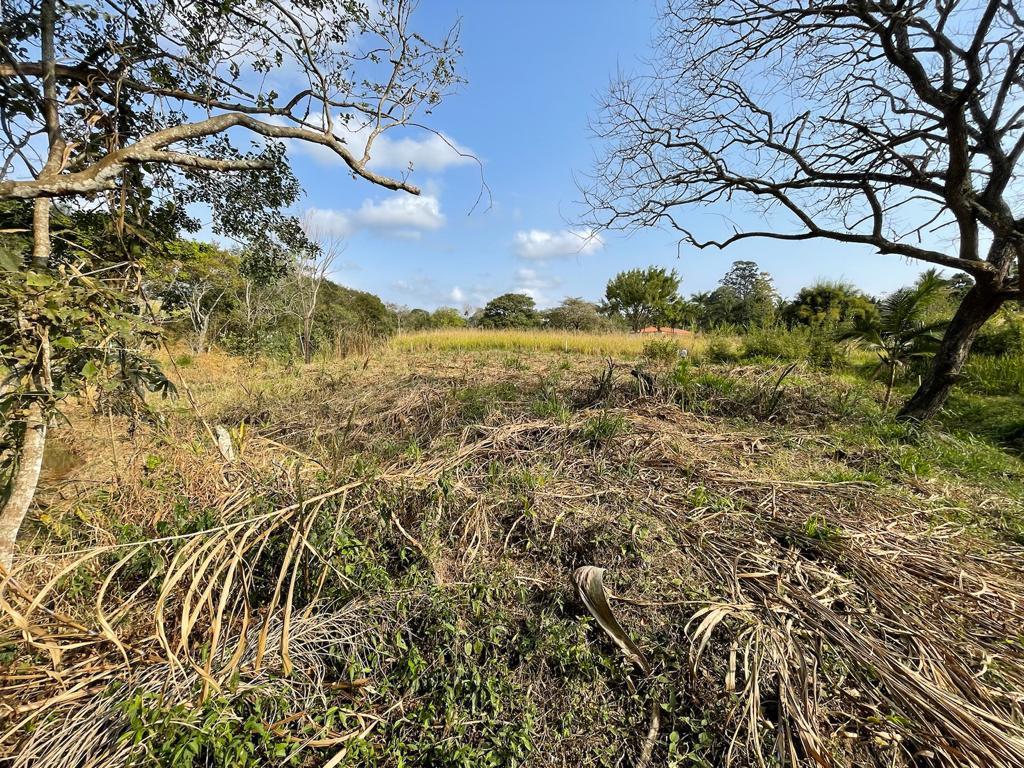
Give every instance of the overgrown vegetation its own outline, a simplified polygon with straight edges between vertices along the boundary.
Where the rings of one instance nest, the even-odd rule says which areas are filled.
[[[1024,764],[1011,705],[1000,703],[1024,681],[1024,652],[1003,640],[1024,630],[1017,548],[1024,525],[1024,461],[981,435],[899,423],[883,412],[884,384],[762,354],[740,366],[714,362],[700,350],[682,359],[674,342],[654,342],[606,361],[597,354],[515,348],[484,349],[480,341],[470,349],[380,351],[368,359],[299,369],[208,354],[186,370],[198,412],[154,400],[163,418],[128,435],[125,416],[109,427],[78,406],[56,440],[75,460],[48,468],[14,578],[2,591],[9,607],[0,641],[7,671],[0,692],[12,728],[3,742],[15,765],[72,766],[90,759],[106,765],[537,765],[566,761],[612,766],[651,750],[651,765],[753,765],[783,750],[818,749],[838,764],[914,765],[923,749],[940,765]],[[605,568],[611,608],[649,661],[650,674],[632,670],[585,608],[568,575],[584,564]],[[209,439],[200,417],[230,435],[230,460]]]
[[[745,238],[850,243],[933,266],[912,284],[875,298],[846,283],[816,282],[786,300],[755,261],[734,261],[713,290],[683,297],[681,274],[657,265],[612,275],[599,302],[575,296],[544,307],[554,280],[520,268],[515,289],[473,307],[406,308],[332,281],[348,232],[390,232],[406,244],[446,223],[436,192],[414,209],[394,198],[366,198],[360,209],[293,212],[303,193],[285,149],[329,151],[353,179],[399,193],[420,194],[416,173],[476,159],[425,121],[458,85],[459,24],[413,29],[414,1],[4,0],[0,29],[0,760],[15,768],[262,766],[600,766],[1024,768],[1024,221],[1013,193],[1024,148],[1024,21],[1011,2],[789,3],[772,0],[664,0],[650,73],[614,83],[595,126],[603,156],[583,190],[587,227],[516,234],[518,256],[537,262],[600,249],[608,230],[670,224],[688,249],[724,249]],[[756,207],[718,241],[691,229],[742,198]],[[466,300],[459,286],[443,295],[425,270],[407,294]],[[400,138],[375,156],[374,143],[393,128],[427,133],[426,145]],[[229,246],[196,241],[205,228]]]

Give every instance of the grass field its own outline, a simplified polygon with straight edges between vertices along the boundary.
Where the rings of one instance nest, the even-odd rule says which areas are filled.
[[[540,333],[507,335],[441,333],[404,336],[368,357],[291,368],[214,354],[181,360],[180,398],[153,402],[161,417],[148,424],[95,416],[86,402],[72,405],[53,439],[38,502],[23,536],[15,583],[4,584],[0,631],[2,743],[12,766],[603,766],[714,766],[811,765],[811,753],[834,766],[1024,765],[1024,733],[1017,704],[1024,686],[1024,460],[963,428],[903,425],[881,410],[882,386],[853,371],[831,373],[801,365],[646,359],[632,337],[562,337]],[[629,641],[598,622],[604,600]],[[231,439],[226,456],[210,437],[219,426]]]
[[[398,351],[463,351],[498,350],[520,352],[563,352],[589,355],[635,357],[643,353],[644,345],[653,337],[636,334],[612,333],[577,333],[537,330],[446,329],[404,334],[395,337],[391,342],[391,348]],[[695,352],[703,348],[703,341],[699,335],[679,342],[680,347]]]

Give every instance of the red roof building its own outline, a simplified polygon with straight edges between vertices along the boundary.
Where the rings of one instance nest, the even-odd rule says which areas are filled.
[[[659,334],[677,336],[692,336],[692,332],[688,330],[669,327],[664,327],[650,326],[637,331],[641,334]]]

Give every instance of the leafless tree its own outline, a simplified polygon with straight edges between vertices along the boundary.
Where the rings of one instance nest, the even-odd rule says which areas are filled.
[[[300,346],[304,362],[308,364],[312,361],[314,323],[320,291],[336,258],[344,251],[345,244],[341,239],[317,227],[311,218],[307,217],[303,220],[303,229],[312,246],[297,251],[287,282],[289,311],[300,321]]]
[[[279,281],[275,280],[273,284],[267,285],[250,275],[242,274],[241,284],[235,294],[235,300],[240,309],[241,319],[250,342],[255,343],[257,334],[262,330],[270,328],[283,311],[280,301],[276,300],[276,292],[279,288]]]
[[[920,420],[936,414],[955,384],[977,332],[1003,303],[1024,296],[1019,267],[1024,255],[1024,221],[1021,217],[1018,166],[1024,147],[1024,19],[1012,0],[961,2],[954,0],[667,0],[660,14],[657,53],[651,75],[623,79],[612,88],[596,127],[609,148],[585,193],[596,226],[632,228],[667,223],[681,233],[681,242],[697,248],[724,248],[751,237],[793,241],[820,239],[866,246],[881,253],[968,272],[976,281],[955,313],[927,376],[901,413]],[[772,224],[701,233],[697,206],[727,207],[746,204]]]
[[[183,291],[183,300],[193,332],[192,350],[196,354],[202,354],[207,351],[210,323],[212,317],[227,291],[204,282],[192,285]]]

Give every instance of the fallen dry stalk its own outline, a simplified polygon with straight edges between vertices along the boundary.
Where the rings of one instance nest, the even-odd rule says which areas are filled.
[[[667,734],[689,728],[683,717],[706,712],[715,750],[699,757],[724,766],[1024,766],[1024,567],[1019,546],[978,539],[974,531],[941,518],[949,502],[856,481],[808,479],[836,448],[820,431],[799,433],[687,414],[614,381],[593,408],[593,365],[568,384],[563,400],[578,404],[563,416],[538,419],[524,407],[489,410],[470,424],[461,418],[452,391],[515,377],[523,392],[537,375],[434,362],[428,371],[411,371],[396,384],[371,369],[358,383],[342,378],[311,383],[309,413],[288,401],[267,405],[226,476],[221,465],[173,454],[168,472],[202,508],[217,508],[217,524],[197,532],[120,543],[97,535],[98,545],[25,559],[0,589],[4,640],[16,639],[24,666],[0,681],[5,749],[29,739],[20,765],[45,765],[81,731],[80,750],[58,766],[95,754],[121,760],[105,738],[121,722],[99,705],[117,677],[140,689],[166,678],[176,697],[213,697],[235,675],[256,685],[273,678],[300,700],[318,660],[302,651],[304,630],[339,608],[295,602],[304,568],[319,569],[310,590],[318,599],[328,583],[347,584],[332,554],[311,532],[379,523],[404,551],[413,551],[441,589],[457,590],[489,573],[504,574],[538,600],[550,598],[579,565],[606,566],[617,578],[612,614],[598,567],[576,572],[579,595],[618,647],[643,673],[652,699],[673,691],[681,701],[673,711],[665,696],[637,740],[640,763],[667,761]],[[555,674],[526,664],[518,670],[538,704],[534,749],[554,761],[575,759],[611,731],[566,735],[545,721],[575,702]],[[346,461],[386,437],[418,448],[360,476],[346,475]],[[357,731],[317,734],[311,744],[351,738],[383,739],[395,701],[361,713],[367,724]],[[78,570],[101,572],[92,606],[79,605],[62,593],[61,585]],[[164,569],[124,588],[122,575],[142,548],[165,555]],[[147,488],[130,480],[138,470],[122,451],[123,507],[145,507]],[[272,564],[262,605],[245,600],[260,562]],[[597,419],[620,426],[598,446],[584,432]],[[619,707],[625,694],[609,684],[591,706]],[[1010,507],[1007,498],[987,491],[971,508]],[[770,462],[794,456],[804,463],[786,474]],[[343,763],[349,741],[324,756]],[[621,620],[644,645],[646,654],[622,630]],[[771,406],[790,413],[794,406],[784,399]]]

